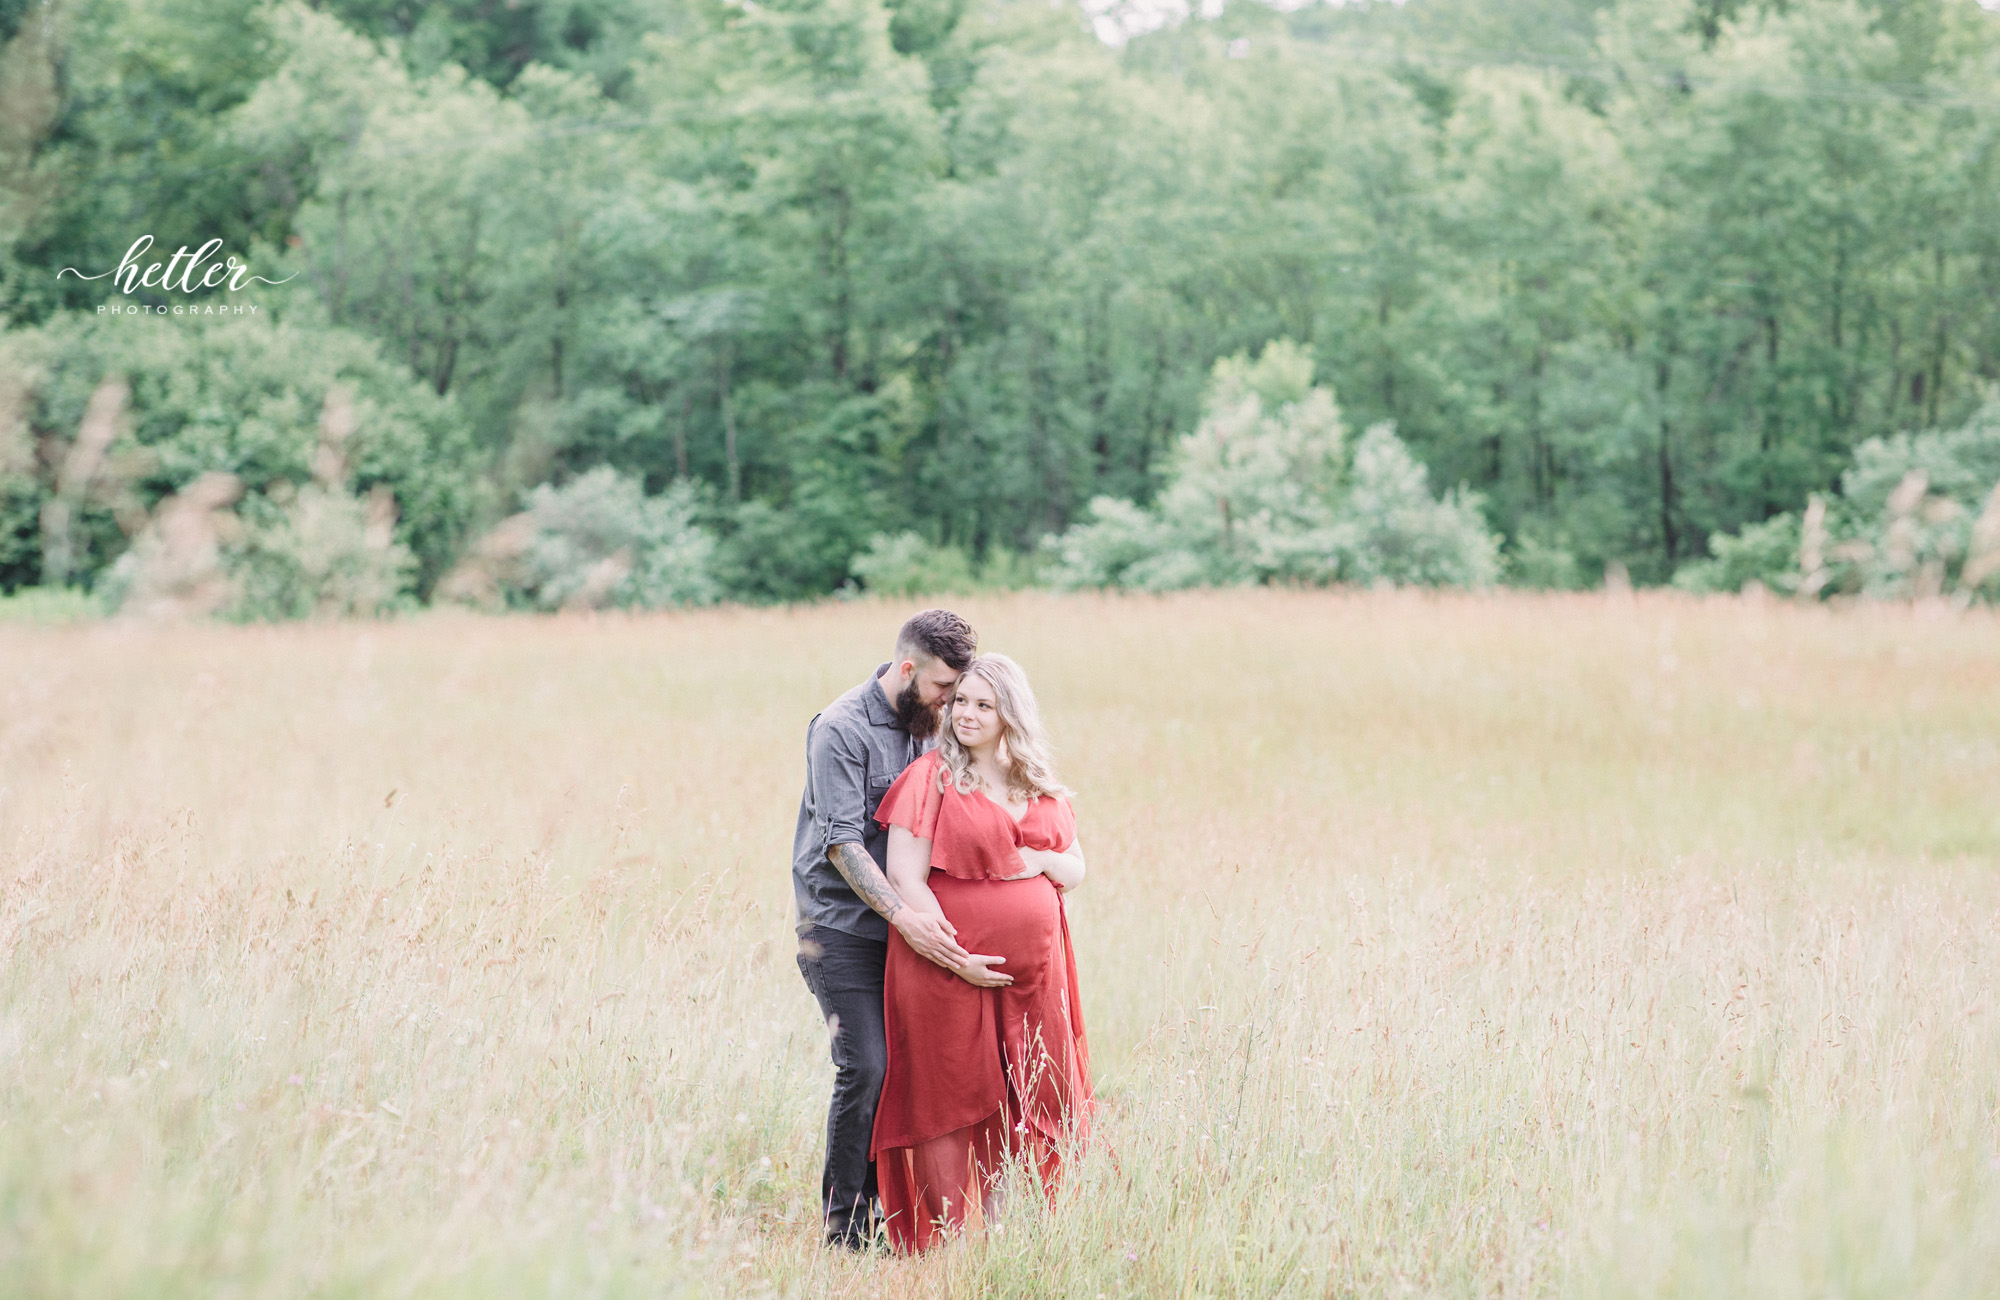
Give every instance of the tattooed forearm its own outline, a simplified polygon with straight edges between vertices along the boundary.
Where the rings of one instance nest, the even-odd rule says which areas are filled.
[[[880,868],[860,845],[851,843],[831,845],[826,852],[828,857],[858,896],[886,919],[893,920],[904,905],[899,895]]]

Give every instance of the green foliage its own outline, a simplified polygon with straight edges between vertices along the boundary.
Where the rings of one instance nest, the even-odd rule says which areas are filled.
[[[1854,594],[1893,599],[1950,594],[1963,601],[2000,599],[2000,392],[1995,392],[1962,427],[1871,440],[1857,448],[1853,466],[1842,476],[1842,494],[1830,503],[1817,500],[1802,520],[1786,513],[1732,535],[1718,534],[1709,539],[1713,558],[1683,567],[1674,584],[1695,591],[1734,591],[1752,579],[1783,591],[1803,589],[1814,595]]]
[[[42,570],[40,550],[40,508],[45,494],[31,476],[0,470],[0,597],[24,587],[32,587],[40,581]]]
[[[868,592],[910,597],[957,594],[986,590],[1012,590],[1032,585],[1038,576],[1031,559],[1001,547],[993,547],[977,564],[962,546],[935,543],[912,530],[897,534],[877,534],[851,564],[850,571]]]
[[[1170,526],[1157,515],[1130,501],[1101,495],[1089,503],[1087,520],[1048,540],[1044,548],[1051,552],[1050,581],[1063,588],[1129,586],[1144,589],[1160,589],[1195,585],[1203,578],[1199,560],[1176,549]]]
[[[407,547],[393,540],[391,504],[384,488],[373,502],[311,483],[274,511],[268,498],[228,552],[225,564],[237,587],[224,612],[243,621],[276,621],[312,617],[376,617],[410,604],[416,558]]]
[[[865,547],[874,513],[856,510],[850,497],[836,489],[807,482],[784,510],[762,500],[747,501],[724,517],[729,530],[720,540],[717,559],[718,577],[731,596],[754,602],[800,599],[836,590],[849,576],[852,558]]]
[[[576,606],[652,609],[713,603],[719,593],[711,570],[714,539],[696,523],[697,503],[693,486],[682,482],[662,494],[648,496],[637,481],[602,466],[562,486],[542,485],[529,494],[526,543],[506,584],[510,600],[545,610]]]
[[[1995,484],[2000,484],[2000,390],[1995,390],[1960,428],[1872,439],[1857,448],[1852,465],[1841,477],[1842,496],[1848,508],[1859,517],[1880,517],[1893,511],[1891,499],[1912,473],[1923,474],[1927,494],[1954,502],[1963,512],[1975,513]]]
[[[1895,598],[1953,593],[1965,600],[2000,598],[2000,392],[1995,393],[1959,428],[1870,440],[1857,449],[1854,464],[1842,477],[1842,498],[1830,529],[1828,590],[1859,590],[1866,595]]]
[[[107,297],[59,268],[107,269],[144,232],[168,248],[214,236],[287,285],[257,295],[291,329],[358,336],[460,413],[465,449],[442,457],[457,487],[431,500],[392,484],[421,594],[451,565],[477,507],[607,466],[654,489],[683,478],[705,486],[716,582],[736,599],[797,599],[840,589],[875,536],[913,533],[971,556],[1024,552],[1083,521],[1071,576],[1142,583],[1365,580],[1374,555],[1425,581],[1485,573],[1461,496],[1422,508],[1409,466],[1476,493],[1518,583],[1568,588],[1617,562],[1640,581],[1730,582],[1764,562],[1704,553],[1829,491],[1872,440],[1963,421],[2000,365],[2000,156],[1990,137],[2000,17],[1969,4],[1436,0],[1278,10],[1244,4],[1106,47],[1071,10],[939,0],[525,0],[517,5],[94,0],[0,13],[0,307],[12,332],[38,331]],[[1213,367],[1285,339],[1309,341],[1354,430],[1391,425],[1408,461],[1379,439],[1306,465],[1377,476],[1339,532],[1325,488],[1176,436],[1203,425]],[[17,468],[0,480],[0,586],[41,580],[40,507]],[[108,499],[85,502],[72,530],[95,573],[129,536]],[[1287,370],[1265,353],[1258,421],[1305,402],[1298,351]],[[1902,570],[1829,559],[1833,588],[1896,589]],[[1228,512],[1167,498],[1186,474],[1223,492]],[[1833,544],[1862,540],[1836,498]],[[1171,520],[1186,546],[1147,532]],[[142,507],[174,484],[135,487]]]
[[[1063,586],[1125,586],[1148,590],[1273,581],[1488,585],[1498,577],[1498,544],[1485,527],[1476,498],[1455,492],[1434,500],[1426,487],[1426,472],[1385,424],[1369,429],[1348,457],[1342,424],[1330,390],[1311,385],[1312,359],[1302,348],[1282,339],[1266,348],[1254,364],[1244,355],[1218,362],[1206,414],[1196,430],[1179,441],[1158,506],[1151,511],[1108,497],[1092,502],[1092,519],[1047,543],[1060,559],[1052,579]]]
[[[170,4],[107,3],[42,4],[0,55],[0,217],[12,218],[0,225],[0,316],[37,322],[58,310],[103,302],[102,285],[56,275],[63,265],[109,270],[137,237],[151,232],[168,248],[216,236],[240,251],[256,236],[271,237],[282,223],[281,208],[247,204],[244,196],[261,191],[260,160],[235,149],[221,124],[273,68],[273,45],[265,0],[175,0]]]
[[[972,561],[961,547],[935,544],[914,531],[895,535],[877,534],[866,549],[852,560],[850,570],[868,592],[879,594],[905,596],[959,594],[973,590],[977,584]]]
[[[1525,528],[1515,538],[1512,550],[1506,557],[1506,577],[1510,584],[1531,589],[1554,590],[1576,590],[1587,585],[1576,555],[1564,536],[1547,536],[1543,528]]]
[[[1,477],[17,552],[31,510],[38,512],[55,492],[52,465],[75,436],[91,396],[107,377],[122,377],[130,386],[129,407],[99,470],[84,489],[76,528],[83,538],[73,576],[87,585],[119,555],[156,505],[207,472],[232,474],[248,492],[240,510],[259,529],[290,517],[277,506],[314,479],[330,392],[351,394],[355,433],[340,453],[361,495],[381,489],[395,503],[394,541],[416,559],[403,586],[424,594],[455,555],[483,495],[466,425],[455,409],[382,358],[374,342],[347,331],[274,322],[264,317],[100,317],[71,313],[4,337],[7,362],[32,378],[26,422],[31,435],[51,451],[38,471]],[[273,555],[318,545],[304,535],[272,534]],[[299,599],[315,605],[320,597],[310,590]],[[27,567],[16,555],[10,574]]]
[[[1345,496],[1336,512],[1332,552],[1339,558],[1332,575],[1349,582],[1481,587],[1492,585],[1499,577],[1499,540],[1487,528],[1478,496],[1461,488],[1449,490],[1442,499],[1432,499],[1426,486],[1427,472],[1385,424],[1369,428],[1355,448]]]
[[[1736,534],[1716,533],[1708,539],[1710,558],[1684,564],[1674,575],[1673,586],[1696,593],[1734,593],[1753,581],[1771,589],[1788,592],[1798,587],[1801,523],[1799,517],[1788,512],[1746,527]]]

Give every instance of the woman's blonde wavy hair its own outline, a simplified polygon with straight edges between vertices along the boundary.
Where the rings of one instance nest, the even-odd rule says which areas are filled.
[[[1039,715],[1037,703],[1024,671],[1012,659],[998,653],[975,657],[963,675],[979,677],[992,688],[1002,727],[1001,755],[1008,774],[1008,799],[1031,799],[1042,796],[1066,796],[1071,793],[1057,778],[1052,763],[1050,746]],[[951,724],[948,706],[938,745],[941,761],[938,771],[939,788],[954,786],[963,794],[978,792],[984,783],[972,764],[972,756],[957,739]]]

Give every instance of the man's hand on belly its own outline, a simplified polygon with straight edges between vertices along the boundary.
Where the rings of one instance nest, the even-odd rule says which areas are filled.
[[[970,953],[956,941],[956,926],[939,912],[934,912],[925,907],[907,905],[891,920],[910,947],[928,960],[975,986],[985,988],[1003,987],[1014,983],[1012,975],[993,969],[1006,961],[1005,956]],[[935,907],[937,900],[925,889],[922,900]],[[927,927],[938,927],[934,935]]]
[[[908,906],[871,856],[858,844],[845,843],[830,846],[826,854],[859,897],[894,926],[913,950],[931,962],[955,973],[973,956],[956,941],[956,928],[940,913]]]

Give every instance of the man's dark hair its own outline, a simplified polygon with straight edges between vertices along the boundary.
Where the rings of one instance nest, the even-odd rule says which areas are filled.
[[[917,614],[908,620],[898,633],[895,650],[897,659],[916,658],[941,661],[954,670],[962,673],[977,655],[977,635],[971,626],[961,617],[945,609],[930,609]]]

